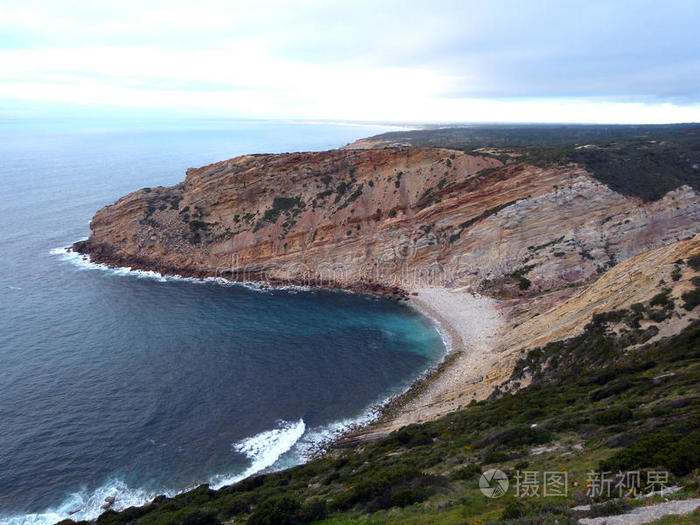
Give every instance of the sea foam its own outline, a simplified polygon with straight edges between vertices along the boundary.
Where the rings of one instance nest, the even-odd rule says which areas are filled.
[[[76,252],[69,248],[61,247],[49,250],[50,255],[59,256],[62,261],[72,264],[79,270],[101,270],[111,275],[150,279],[160,282],[166,282],[181,281],[195,283],[214,283],[224,286],[241,286],[254,291],[265,293],[275,290],[282,290],[294,292],[301,291],[314,291],[313,287],[296,285],[285,285],[275,286],[263,281],[233,281],[220,277],[206,277],[202,278],[190,277],[185,277],[178,275],[163,274],[156,271],[134,269],[130,267],[123,267],[93,262],[89,255]]]
[[[105,498],[115,497],[115,502],[111,508],[118,511],[133,506],[140,506],[149,503],[157,494],[175,495],[166,491],[159,491],[155,493],[140,489],[131,488],[123,480],[110,480],[90,493],[84,490],[70,494],[59,506],[41,512],[0,518],[0,525],[51,525],[59,521],[69,518],[75,521],[96,519],[105,510],[101,507],[105,504]]]
[[[233,449],[249,458],[252,462],[242,473],[231,476],[216,476],[210,480],[210,485],[215,489],[234,483],[271,467],[278,461],[281,456],[291,450],[304,434],[306,429],[305,422],[301,419],[296,422],[279,421],[277,428],[263,432],[233,444]]]
[[[89,494],[85,489],[71,494],[59,506],[37,513],[0,518],[0,525],[49,525],[68,518],[78,521],[96,519],[104,510],[105,498],[116,497],[111,509],[118,511],[131,506],[141,506],[147,504],[160,494],[172,497],[189,489],[179,491],[162,489],[155,491],[131,488],[123,480],[110,480]],[[282,455],[290,451],[305,433],[306,427],[304,420],[293,422],[279,421],[276,428],[259,433],[232,444],[233,450],[246,456],[250,461],[249,466],[241,473],[213,476],[208,482],[212,488],[217,489],[229,485],[272,467]]]

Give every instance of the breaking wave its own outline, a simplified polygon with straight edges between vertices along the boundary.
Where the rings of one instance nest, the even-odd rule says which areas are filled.
[[[112,497],[114,502],[109,508],[118,511],[131,506],[141,506],[150,502],[157,496],[162,494],[172,497],[189,489],[179,491],[162,489],[155,491],[131,488],[123,480],[111,480],[89,494],[84,490],[73,493],[59,506],[37,513],[0,518],[0,525],[50,525],[68,518],[78,521],[96,519],[107,507],[106,502]],[[250,461],[250,465],[241,473],[230,475],[217,475],[208,480],[212,488],[216,489],[229,485],[272,467],[280,457],[291,450],[304,434],[306,427],[303,419],[296,422],[279,421],[276,427],[232,444],[233,450],[246,456]]]
[[[271,467],[279,460],[281,456],[290,451],[304,434],[307,427],[301,418],[298,422],[291,422],[282,421],[278,422],[278,428],[262,432],[233,444],[233,449],[249,458],[252,462],[242,473],[231,476],[216,476],[210,480],[210,485],[215,489],[232,484]]]
[[[242,286],[251,290],[262,292],[273,290],[306,291],[312,291],[312,288],[307,286],[291,285],[273,286],[266,282],[250,281],[233,281],[220,277],[211,277],[199,278],[165,274],[155,271],[134,269],[130,267],[123,267],[93,262],[89,255],[76,252],[70,248],[60,247],[49,250],[50,255],[60,256],[61,260],[71,264],[81,270],[100,270],[116,276],[125,276],[150,279],[160,282],[167,282],[180,281],[196,283],[214,283],[226,286]]]
[[[105,509],[106,499],[114,497],[114,503],[110,508],[117,510],[121,510],[131,506],[140,506],[148,503],[159,494],[174,495],[165,491],[151,492],[141,489],[130,488],[123,480],[110,480],[91,493],[81,490],[71,494],[59,506],[37,513],[0,518],[0,525],[51,525],[68,518],[78,521],[96,519]]]

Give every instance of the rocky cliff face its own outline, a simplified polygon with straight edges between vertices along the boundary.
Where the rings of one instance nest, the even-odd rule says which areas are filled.
[[[100,261],[173,273],[365,289],[410,290],[420,285],[467,286],[500,297],[512,297],[579,284],[637,254],[698,233],[700,222],[700,198],[690,187],[682,187],[648,205],[613,192],[575,165],[544,170],[527,164],[503,165],[499,160],[436,148],[397,148],[244,156],[188,171],[184,182],[171,188],[141,189],[98,211],[91,223],[91,238],[74,246]]]

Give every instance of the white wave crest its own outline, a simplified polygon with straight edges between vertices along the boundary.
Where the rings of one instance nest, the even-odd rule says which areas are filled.
[[[141,489],[130,488],[123,480],[110,480],[89,494],[84,490],[70,494],[63,503],[56,507],[48,509],[43,512],[5,517],[0,517],[0,525],[50,525],[62,520],[69,518],[75,521],[96,519],[104,511],[105,498],[115,497],[114,502],[111,508],[118,511],[131,506],[139,506],[147,504],[159,494],[164,494],[162,490],[154,493]],[[169,496],[174,494],[165,492]]]
[[[256,292],[267,293],[273,290],[300,291],[313,291],[314,289],[308,286],[286,285],[274,286],[264,281],[233,281],[220,277],[209,277],[201,278],[164,274],[154,271],[133,269],[129,267],[122,267],[93,262],[89,255],[76,252],[69,248],[62,247],[49,250],[49,254],[59,256],[61,260],[71,264],[80,270],[100,270],[116,276],[125,276],[151,279],[161,282],[181,281],[195,283],[214,283],[224,286],[241,286]]]
[[[294,448],[294,452],[299,459],[299,464],[308,461],[327,450],[332,444],[344,435],[352,431],[363,427],[377,420],[381,414],[382,406],[392,398],[386,400],[369,406],[359,415],[355,417],[334,421],[330,423],[312,428],[306,432],[302,438],[298,441]]]
[[[95,520],[104,510],[105,498],[115,497],[114,503],[110,508],[117,511],[133,506],[145,505],[162,493],[171,498],[190,489],[177,491],[133,489],[121,480],[111,480],[89,494],[85,489],[72,494],[59,506],[37,513],[4,517],[0,517],[0,525],[49,525],[68,518],[78,521],[83,520]],[[211,487],[217,489],[237,482],[273,466],[283,454],[291,450],[304,434],[307,427],[302,419],[296,422],[279,421],[278,427],[244,439],[232,445],[233,449],[251,460],[250,465],[242,472],[233,475],[229,474],[216,476],[209,481]],[[294,463],[302,462],[295,459]]]
[[[167,282],[168,278],[158,272],[133,269],[129,267],[122,267],[112,266],[105,264],[92,262],[89,255],[81,254],[68,248],[55,248],[48,252],[52,255],[58,255],[64,261],[72,264],[81,270],[100,270],[108,272],[113,275],[124,276],[131,276],[139,278],[147,278],[163,282]]]
[[[251,463],[246,470],[233,476],[227,475],[216,476],[210,480],[210,484],[214,490],[234,483],[273,466],[283,454],[291,450],[304,434],[306,427],[305,422],[301,419],[295,422],[280,421],[278,428],[266,431],[233,444],[233,449],[251,459]]]

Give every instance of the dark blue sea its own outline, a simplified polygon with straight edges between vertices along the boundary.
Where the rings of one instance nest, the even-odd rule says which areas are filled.
[[[96,210],[129,192],[145,186],[172,185],[184,179],[185,170],[246,153],[324,150],[385,130],[378,127],[270,122],[208,121],[106,123],[67,121],[9,121],[0,123],[0,524],[53,523],[70,515],[77,520],[97,517],[105,497],[116,496],[115,509],[146,502],[161,492],[172,495],[205,482],[217,487],[267,469],[278,469],[302,462],[316,445],[350,423],[372,417],[372,406],[395,394],[442,357],[445,347],[433,324],[406,306],[372,296],[329,291],[275,290],[171,278],[119,269],[105,269],[66,254],[60,249],[89,235],[88,223]]]

